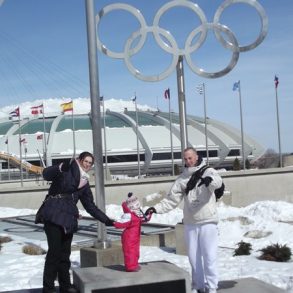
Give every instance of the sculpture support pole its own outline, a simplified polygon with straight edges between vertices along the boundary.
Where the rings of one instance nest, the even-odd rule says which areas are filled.
[[[178,98],[179,108],[180,128],[181,147],[182,157],[182,166],[184,166],[183,152],[186,147],[187,147],[188,143],[187,131],[186,116],[186,109],[185,92],[184,73],[183,60],[183,56],[179,56],[178,62],[176,67],[177,75],[177,80]]]
[[[90,85],[91,107],[92,126],[93,142],[93,152],[95,159],[95,196],[97,205],[101,210],[105,212],[105,193],[104,184],[103,163],[102,140],[101,123],[100,102],[99,85],[98,66],[96,42],[96,33],[95,24],[94,5],[93,0],[86,0],[86,11],[87,29],[88,49],[89,67]],[[105,248],[109,246],[109,243],[106,242],[106,229],[105,225],[98,221],[98,227],[97,234],[98,240],[95,244],[96,247],[101,248]]]

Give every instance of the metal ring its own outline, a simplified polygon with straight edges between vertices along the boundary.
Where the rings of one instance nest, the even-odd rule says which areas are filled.
[[[237,40],[235,36],[229,28],[225,26],[220,24],[210,23],[206,23],[197,28],[191,32],[187,39],[186,43],[186,47],[187,47],[191,44],[194,37],[200,32],[204,30],[213,29],[215,33],[215,31],[220,31],[226,33],[233,46],[230,48],[233,52],[231,60],[227,67],[226,66],[223,70],[216,72],[207,72],[200,68],[195,65],[192,60],[191,57],[190,53],[189,53],[185,55],[186,59],[187,62],[191,70],[197,74],[203,77],[210,78],[217,78],[222,76],[226,74],[232,70],[236,65],[239,58],[239,54],[240,52]],[[224,43],[222,45],[225,47]],[[198,46],[196,49],[200,48]]]
[[[169,76],[176,67],[179,55],[185,56],[188,64],[193,72],[203,77],[212,78],[216,78],[225,75],[234,68],[238,61],[240,52],[248,51],[258,46],[263,40],[267,34],[268,28],[268,19],[262,6],[255,0],[225,0],[219,7],[215,13],[213,23],[208,23],[205,14],[197,4],[187,0],[173,0],[162,6],[157,12],[154,18],[152,26],[148,27],[144,18],[140,11],[131,5],[119,3],[109,5],[103,8],[96,17],[96,24],[98,29],[101,18],[111,11],[119,9],[128,11],[136,17],[140,23],[141,28],[132,34],[126,42],[123,52],[115,52],[108,49],[105,45],[101,43],[99,36],[97,36],[97,45],[98,49],[108,56],[113,58],[124,59],[126,65],[129,71],[136,77],[142,80],[149,81],[159,81]],[[260,34],[254,42],[245,46],[239,46],[237,39],[231,30],[226,26],[219,23],[220,18],[224,10],[231,5],[237,3],[244,3],[254,7],[257,11],[261,19],[262,28]],[[152,32],[157,43],[162,49],[168,53],[173,54],[173,58],[170,66],[163,72],[159,74],[150,76],[144,75],[131,64],[130,58],[141,50],[146,40],[147,33]],[[195,52],[199,48],[200,48],[206,39],[209,28],[213,30],[217,39],[223,47],[233,52],[231,60],[227,67],[222,70],[215,72],[207,72],[195,65],[191,59],[190,54]],[[181,6],[189,8],[199,17],[201,24],[189,34],[186,41],[183,49],[178,48],[177,43],[172,34],[158,25],[161,17],[167,10],[177,6]],[[131,45],[135,39],[140,36],[141,37],[133,49]],[[192,41],[198,33],[201,34],[193,45]],[[225,40],[220,33],[224,33],[228,35],[228,40]],[[163,36],[165,40],[160,37]]]
[[[201,24],[203,24],[207,23],[207,21],[204,13],[200,7],[196,4],[192,2],[188,1],[185,1],[175,0],[170,2],[169,2],[162,6],[157,12],[154,18],[153,22],[153,26],[155,27],[159,27],[159,23],[160,19],[165,12],[170,9],[177,6],[181,6],[186,7],[192,10],[199,18],[201,22]],[[163,49],[169,53],[175,53],[173,48],[169,47],[167,43],[163,41],[159,34],[155,31],[154,32],[154,36],[159,46]],[[207,35],[207,31],[202,31],[202,32],[196,44],[188,49],[188,53],[197,50],[193,48],[195,48],[199,43],[199,47],[205,40]],[[187,51],[186,45],[185,48],[180,50],[179,52],[175,52],[180,55],[184,55],[187,53],[186,49]]]
[[[131,36],[127,41],[124,50],[125,57],[124,58],[125,63],[128,69],[133,75],[139,79],[146,81],[157,81],[162,80],[168,77],[173,71],[176,67],[178,60],[179,56],[178,52],[179,52],[177,44],[171,33],[159,27],[144,27],[146,28],[142,28],[131,35]],[[149,32],[153,32],[154,35],[155,31],[158,35],[162,35],[169,41],[171,45],[174,49],[173,54],[173,58],[170,66],[163,72],[157,75],[146,76],[141,74],[140,71],[135,68],[130,61],[131,54],[126,54],[128,53],[130,48],[133,41],[140,35],[145,35]],[[165,45],[169,47],[167,44]]]
[[[95,21],[96,19],[97,35],[97,48],[102,52],[108,56],[114,58],[123,59],[124,57],[124,52],[118,53],[120,52],[115,52],[108,49],[105,45],[101,43],[98,33],[98,27],[101,20],[105,15],[114,10],[124,10],[129,12],[137,18],[142,28],[147,26],[145,19],[139,10],[132,6],[127,4],[119,3],[114,3],[116,4],[111,4],[104,7],[96,16]],[[135,48],[131,49],[129,54],[132,55],[136,54],[143,46],[145,42],[146,38],[146,34],[141,34],[141,38]]]
[[[220,5],[215,14],[213,22],[215,23],[219,23],[221,15],[226,8],[236,3],[244,3],[249,5],[255,8],[259,15],[261,20],[261,30],[258,37],[257,38],[254,42],[248,45],[244,46],[239,46],[240,50],[240,52],[248,51],[255,48],[256,47],[263,41],[267,34],[268,30],[268,18],[263,7],[255,0],[226,0],[225,2]],[[221,35],[218,31],[214,31],[217,38],[223,45],[226,44],[228,48],[232,46],[233,46],[233,44],[226,41]]]

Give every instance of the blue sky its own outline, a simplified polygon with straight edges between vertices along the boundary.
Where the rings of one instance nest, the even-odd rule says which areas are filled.
[[[0,107],[41,99],[66,97],[70,98],[89,97],[85,4],[85,0],[5,0],[0,8]],[[206,86],[207,116],[224,122],[240,129],[239,99],[237,92],[233,92],[232,88],[235,81],[241,80],[243,120],[244,132],[256,139],[266,148],[272,148],[278,151],[278,141],[274,79],[276,73],[279,78],[278,94],[282,152],[293,152],[293,117],[291,113],[293,108],[293,55],[292,51],[293,39],[291,31],[293,26],[293,0],[263,0],[258,2],[264,7],[269,19],[269,28],[267,38],[254,50],[241,53],[236,67],[226,76],[216,79],[206,79],[198,76],[190,70],[188,64],[184,61],[186,100],[187,113],[203,117],[203,99],[195,90],[198,84],[204,82]],[[176,72],[160,82],[145,82],[137,79],[129,73],[122,59],[113,59],[99,52],[98,56],[100,93],[107,99],[113,98],[129,100],[136,92],[138,104],[146,104],[168,112],[168,103],[163,97],[164,90],[169,87],[171,92],[171,108],[178,113],[177,87]],[[116,51],[123,50],[127,38],[140,27],[136,18],[127,12],[114,11],[102,18],[99,28],[99,35],[103,43],[110,49]],[[246,45],[254,41],[260,30],[260,23],[258,15],[252,7],[242,3],[237,3],[225,10],[220,21],[233,31],[240,45]],[[160,26],[170,31],[181,49],[188,35],[200,23],[193,12],[186,8],[176,7],[166,12],[161,19]],[[141,51],[131,59],[136,67],[144,74],[158,74],[166,69],[172,58],[169,54],[160,49],[149,33],[147,40]],[[212,71],[222,70],[230,62],[231,52],[221,47],[210,31],[207,40],[193,56],[194,62],[206,70]],[[140,10],[150,27],[157,10],[168,1],[162,0],[120,0],[120,2],[132,5]],[[214,14],[222,0],[201,0],[196,2],[202,8],[209,22],[212,22]],[[96,13],[107,5],[118,1],[95,0]]]

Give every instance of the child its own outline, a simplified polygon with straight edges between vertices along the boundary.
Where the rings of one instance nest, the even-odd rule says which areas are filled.
[[[114,222],[114,226],[119,229],[124,228],[121,238],[123,252],[124,256],[124,260],[125,268],[127,272],[135,272],[139,271],[140,267],[138,264],[139,254],[140,241],[141,227],[142,222],[146,222],[150,220],[151,216],[146,217],[140,207],[139,199],[130,192],[126,201],[122,203],[122,206],[124,214],[122,216],[119,220]]]

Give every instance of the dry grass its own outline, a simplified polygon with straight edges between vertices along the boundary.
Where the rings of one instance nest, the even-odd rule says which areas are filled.
[[[8,236],[0,236],[0,244],[5,243],[12,241],[12,238]]]
[[[288,246],[284,245],[281,245],[277,243],[277,244],[270,245],[260,250],[262,253],[262,255],[258,258],[262,260],[281,262],[285,262],[290,260],[292,255],[291,250]]]
[[[42,248],[36,245],[28,244],[30,245],[25,245],[22,249],[23,253],[30,255],[42,255],[46,253],[46,251]]]

